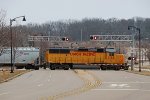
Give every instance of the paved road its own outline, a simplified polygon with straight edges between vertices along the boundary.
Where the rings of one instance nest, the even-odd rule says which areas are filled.
[[[41,69],[38,71],[33,71],[25,74],[15,79],[5,83],[1,84],[0,85],[0,100],[43,100],[40,98],[45,98],[50,96],[53,95],[61,93],[65,91],[72,90],[72,89],[80,87],[83,83],[80,79],[72,70],[66,71],[62,70],[58,70],[52,71],[48,69],[46,70]]]
[[[15,79],[5,83],[1,84],[0,85],[0,100],[59,100],[57,99],[64,100],[101,100],[133,100],[149,100],[150,96],[150,77],[148,76],[143,76],[125,72],[123,71],[101,71],[97,69],[91,70],[83,70],[85,69],[79,70],[77,69],[73,71],[74,70],[58,70],[52,71],[48,69],[46,70],[41,69],[38,71],[33,71],[25,74]]]
[[[150,100],[150,78],[149,76],[145,76],[129,73],[122,71],[103,71],[93,70],[89,72],[91,72],[95,74],[102,82],[101,86],[100,86],[85,93],[77,96],[68,97],[63,100],[66,100],[101,100]]]

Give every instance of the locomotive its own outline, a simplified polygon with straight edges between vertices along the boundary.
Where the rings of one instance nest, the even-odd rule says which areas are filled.
[[[45,69],[47,65],[51,70],[55,70],[57,68],[63,68],[65,70],[72,69],[73,67],[73,65],[98,65],[101,70],[105,70],[110,69],[119,70],[121,69],[128,70],[129,66],[127,64],[125,60],[125,58],[124,54],[120,54],[116,53],[114,48],[79,48],[75,49],[63,48],[50,48],[46,50],[45,55]]]

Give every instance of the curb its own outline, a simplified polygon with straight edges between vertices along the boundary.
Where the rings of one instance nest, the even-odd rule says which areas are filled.
[[[25,72],[22,72],[19,74],[13,76],[9,78],[2,81],[0,81],[0,84],[6,82],[7,82],[15,78],[24,74],[28,72],[31,72],[29,71]]]

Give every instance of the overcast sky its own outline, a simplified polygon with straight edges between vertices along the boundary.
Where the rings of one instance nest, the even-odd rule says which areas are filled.
[[[103,18],[105,19],[114,17],[119,18],[125,18],[125,19],[134,17],[136,16],[150,18],[150,0],[0,0],[0,9],[3,9],[7,11],[7,17],[8,23],[10,18],[14,18],[18,16],[25,15],[27,19],[27,23],[32,23],[30,22],[37,23],[43,23],[47,21],[67,20],[70,19],[76,19],[80,20],[84,18]]]

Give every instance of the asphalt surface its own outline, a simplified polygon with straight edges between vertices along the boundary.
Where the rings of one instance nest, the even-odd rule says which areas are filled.
[[[150,98],[150,77],[146,76],[129,73],[122,71],[102,71],[98,69],[94,68],[96,69],[86,69],[64,70],[57,70],[41,69],[37,71],[32,71],[14,79],[8,82],[7,82],[0,84],[0,100],[93,100],[145,100],[149,100]]]

